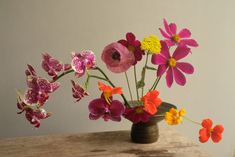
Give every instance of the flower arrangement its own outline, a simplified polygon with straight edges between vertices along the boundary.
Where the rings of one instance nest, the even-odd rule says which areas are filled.
[[[107,69],[113,73],[125,73],[125,77],[127,82],[130,98],[133,102],[133,98],[127,73],[128,70],[133,67],[136,91],[136,99],[138,103],[134,105],[128,101],[121,88],[116,86],[109,78],[106,74],[96,63],[96,58],[94,53],[90,50],[72,53],[72,59],[70,64],[64,64],[46,53],[42,55],[42,61],[41,66],[51,78],[50,80],[39,76],[30,64],[25,72],[26,76],[27,89],[23,94],[18,91],[17,106],[19,110],[18,114],[25,113],[26,118],[34,127],[39,128],[42,120],[51,116],[52,114],[44,109],[45,104],[48,100],[51,93],[55,92],[60,86],[59,79],[65,75],[73,72],[76,78],[87,77],[83,86],[71,80],[72,88],[72,94],[77,103],[85,97],[89,96],[88,89],[89,83],[92,78],[99,80],[98,87],[101,92],[101,96],[93,100],[88,104],[89,116],[90,120],[95,120],[102,118],[105,122],[110,120],[119,122],[123,117],[134,123],[143,123],[148,122],[150,118],[158,113],[159,106],[163,105],[162,101],[159,97],[159,93],[156,89],[161,78],[165,75],[166,84],[168,88],[172,87],[174,80],[179,86],[184,86],[186,82],[185,74],[193,74],[195,68],[189,63],[180,61],[192,53],[191,49],[198,46],[196,40],[190,38],[192,33],[186,28],[177,32],[177,27],[175,23],[169,23],[163,19],[164,29],[160,28],[160,33],[165,38],[161,40],[155,35],[146,36],[142,41],[137,40],[134,34],[130,32],[126,33],[126,38],[113,42],[105,47],[102,53],[101,58],[106,65]],[[208,141],[210,137],[215,144],[221,140],[224,129],[222,125],[217,125],[212,128],[212,120],[207,118],[200,123],[187,118],[185,109],[180,109],[173,108],[159,116],[164,116],[166,123],[170,125],[176,125],[181,123],[185,119],[197,124],[202,127],[199,131],[199,141],[203,143]],[[151,87],[145,92],[145,76],[147,69],[156,73],[156,78]],[[140,79],[137,78],[137,64],[145,58],[145,63],[142,69]],[[120,95],[124,101],[122,102],[113,96]],[[101,75],[93,75],[92,71],[98,71]],[[151,56],[151,62],[155,67],[148,65]]]

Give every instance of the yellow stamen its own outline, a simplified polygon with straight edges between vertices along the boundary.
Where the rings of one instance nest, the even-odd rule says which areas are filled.
[[[176,60],[174,58],[170,58],[168,61],[168,65],[171,67],[175,67],[176,65]]]
[[[110,104],[111,100],[110,99],[111,94],[109,92],[105,92],[104,95],[105,99],[108,104]]]
[[[135,113],[138,114],[140,114],[144,112],[142,108],[138,107],[135,109]]]
[[[177,43],[178,42],[180,41],[180,36],[176,34],[177,35],[173,35],[172,38],[172,40]]]
[[[130,52],[134,52],[135,51],[135,47],[134,47],[130,45],[129,44],[128,49]]]

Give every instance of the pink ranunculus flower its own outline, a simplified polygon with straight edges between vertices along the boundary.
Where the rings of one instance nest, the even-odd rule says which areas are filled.
[[[194,69],[192,65],[188,63],[184,62],[179,62],[179,60],[187,56],[190,52],[190,48],[189,48],[185,46],[178,46],[175,50],[172,56],[170,55],[169,48],[166,43],[167,42],[161,41],[162,48],[160,54],[154,54],[152,57],[152,63],[158,65],[157,76],[159,77],[163,75],[166,71],[166,78],[167,86],[170,87],[172,86],[173,80],[173,78],[176,82],[178,84],[182,86],[185,85],[186,81],[186,79],[183,73],[182,72],[186,73],[187,74],[192,74],[194,71]]]
[[[95,67],[95,64],[96,60],[95,56],[93,52],[89,50],[85,51],[84,51],[77,53],[79,52],[72,52],[72,60],[71,64],[72,68],[75,72],[75,74],[77,77],[81,77],[85,72],[86,69],[90,69]]]
[[[73,96],[76,100],[76,102],[80,101],[84,96],[88,96],[90,94],[86,91],[85,90],[85,89],[78,84],[76,84],[72,79],[71,82],[73,87],[72,88]]]
[[[142,55],[144,55],[144,51],[140,49],[141,44],[139,40],[138,39],[137,41],[135,36],[132,32],[128,32],[127,34],[126,32],[126,40],[124,39],[117,41],[120,43],[126,47],[127,47],[127,48],[130,52],[134,54],[135,59],[135,63],[134,61],[133,65],[137,64],[137,61],[140,61],[142,59]]]
[[[60,86],[61,85],[57,82],[54,82],[52,83],[45,79],[38,76],[37,76],[35,71],[31,65],[28,65],[28,68],[25,73],[26,73],[27,78],[26,80],[28,88],[28,89],[25,94],[25,98],[27,103],[32,104],[37,104],[37,103],[41,106],[43,106],[46,101],[47,101],[49,97],[49,93],[51,93],[58,89]]]
[[[143,122],[147,122],[151,116],[147,111],[145,111],[143,106],[135,106],[137,107],[130,108],[126,108],[125,110],[124,117],[129,120],[136,124],[136,123]]]
[[[90,102],[88,107],[90,112],[89,118],[92,120],[96,120],[102,117],[105,120],[103,121],[108,121],[109,119],[113,121],[121,121],[121,116],[124,112],[125,109],[123,104],[119,101],[117,100],[113,100],[111,96],[110,98],[111,102],[109,103],[108,104],[104,97],[102,94],[101,98],[95,99]]]
[[[190,38],[191,34],[191,32],[186,28],[183,29],[177,33],[177,27],[175,23],[170,23],[169,26],[165,18],[163,21],[164,22],[165,32],[163,29],[159,28],[160,32],[162,35],[162,36],[166,38],[164,41],[166,42],[168,46],[179,45],[183,46],[184,45],[193,47],[197,47],[198,45],[198,44],[195,40]]]
[[[134,63],[135,62],[135,58],[134,54],[129,52],[129,51],[126,47],[121,44],[117,42],[115,42],[106,46],[104,49],[101,57],[103,62],[105,62],[106,65],[109,70],[115,73],[119,73],[127,71]]]

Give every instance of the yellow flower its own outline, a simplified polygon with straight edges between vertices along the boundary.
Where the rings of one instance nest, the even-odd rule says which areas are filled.
[[[147,51],[152,54],[155,54],[160,53],[161,49],[161,45],[160,41],[158,37],[154,35],[150,35],[150,36],[144,38],[142,42],[141,43],[141,49]]]
[[[166,120],[167,124],[172,125],[176,125],[182,122],[182,117],[186,114],[186,110],[184,109],[182,109],[178,111],[177,109],[173,108],[171,108],[170,111],[165,113],[165,122]]]

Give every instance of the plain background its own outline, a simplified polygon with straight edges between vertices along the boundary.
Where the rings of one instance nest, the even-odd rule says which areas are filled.
[[[171,22],[175,22],[179,28],[187,27],[191,30],[193,38],[197,39],[200,46],[192,50],[192,54],[185,59],[195,66],[195,74],[187,77],[187,85],[181,88],[175,84],[170,89],[166,87],[165,79],[162,79],[158,88],[161,93],[160,97],[164,100],[186,108],[188,117],[200,121],[204,118],[210,117],[217,123],[222,123],[225,128],[223,139],[219,144],[208,143],[203,145],[198,142],[198,131],[200,127],[186,121],[181,125],[174,128],[200,145],[214,156],[221,157],[231,157],[235,149],[234,122],[235,88],[234,84],[235,78],[234,64],[235,54],[235,23],[234,12],[235,0],[180,0],[176,1],[170,0],[85,0],[11,0],[0,0],[0,74],[0,96],[1,100],[0,111],[0,138],[49,134],[90,132],[125,129],[130,129],[131,123],[125,119],[120,123],[89,120],[87,106],[90,100],[100,95],[95,80],[90,84],[89,91],[91,96],[75,104],[71,94],[71,86],[70,79],[75,79],[72,74],[60,80],[62,86],[58,91],[52,94],[50,99],[46,105],[46,109],[54,113],[52,117],[43,121],[40,129],[35,129],[25,120],[24,115],[17,115],[15,89],[26,90],[24,71],[27,63],[31,63],[42,77],[47,76],[40,66],[42,52],[48,52],[65,63],[70,62],[71,58],[70,52],[74,50],[79,51],[87,49],[93,50],[97,57],[97,63],[108,72],[100,58],[103,47],[109,43],[124,38],[126,32],[133,31],[139,40],[150,34],[155,34],[161,37],[158,28],[163,27],[162,19],[166,18]],[[123,87],[127,92],[124,74],[118,75],[109,73],[114,82]],[[147,73],[148,86],[155,78],[155,73]],[[133,83],[132,70],[128,73]],[[169,127],[163,121],[161,127]],[[75,80],[82,83],[84,78]]]

